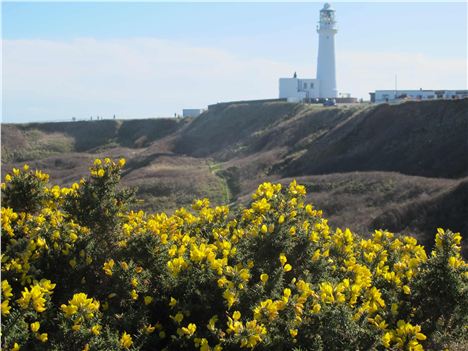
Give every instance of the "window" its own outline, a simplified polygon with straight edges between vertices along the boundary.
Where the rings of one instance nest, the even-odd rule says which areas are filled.
[[[313,89],[314,87],[314,83],[310,83],[310,88]]]
[[[307,89],[307,83],[304,83],[303,85],[304,89]]]

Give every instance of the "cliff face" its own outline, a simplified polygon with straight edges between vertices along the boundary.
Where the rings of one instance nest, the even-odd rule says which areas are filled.
[[[416,234],[425,242],[429,242],[437,227],[448,227],[468,236],[468,215],[466,185],[468,174],[468,99],[449,101],[409,102],[398,105],[356,105],[329,107],[273,102],[237,103],[216,105],[195,119],[104,120],[100,121],[14,125],[2,125],[2,167],[4,172],[25,162],[50,172],[54,181],[63,184],[75,181],[86,174],[89,163],[97,156],[128,157],[128,165],[123,178],[128,185],[138,186],[145,209],[166,210],[189,204],[193,197],[208,196],[216,203],[241,203],[248,200],[244,196],[264,180],[281,181],[297,178],[308,187],[312,202],[323,208],[333,225],[350,227],[365,233],[377,228],[387,228],[395,231]]]

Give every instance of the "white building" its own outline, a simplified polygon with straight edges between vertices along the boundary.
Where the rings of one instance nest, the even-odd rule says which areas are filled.
[[[396,102],[406,100],[422,100],[445,99],[453,99],[468,98],[468,90],[424,90],[420,89],[418,90],[378,90],[370,93],[370,100],[375,103]]]
[[[296,74],[291,78],[279,78],[279,98],[286,99],[292,102],[304,101],[315,98],[336,98],[338,94],[336,84],[335,53],[334,37],[337,32],[334,10],[327,2],[320,12],[320,20],[317,29],[319,36],[319,43],[317,67],[317,79],[298,79]]]
[[[182,114],[183,117],[196,117],[200,115],[200,114],[204,112],[204,109],[183,109]]]
[[[293,78],[280,78],[279,83],[279,97],[285,99],[286,99],[290,102],[298,102],[307,101],[311,99],[319,98],[319,81],[316,79],[299,79],[295,73]]]

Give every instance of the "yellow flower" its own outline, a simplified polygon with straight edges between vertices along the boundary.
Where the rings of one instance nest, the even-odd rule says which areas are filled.
[[[125,166],[126,162],[127,161],[123,158],[121,158],[118,163],[119,167],[122,168]]]
[[[62,304],[61,306],[61,310],[64,312],[67,317],[69,317],[73,315],[78,312],[78,307],[73,305],[68,305]]]
[[[267,282],[269,278],[268,274],[263,273],[263,274],[260,275],[260,280],[264,283],[266,283]]]
[[[19,344],[15,342],[13,346],[10,350],[11,351],[19,351],[20,349],[20,348]]]
[[[215,315],[211,317],[207,326],[208,330],[213,331],[215,330],[215,325],[218,320],[218,316],[216,315]]]
[[[409,286],[405,285],[404,284],[403,289],[404,293],[408,295],[411,293],[411,290]]]
[[[9,301],[7,300],[5,300],[1,302],[1,312],[2,316],[6,316],[6,315],[10,314],[11,306],[9,306]]]
[[[36,284],[31,287],[30,290],[26,287],[22,293],[22,298],[18,299],[18,303],[22,309],[27,309],[32,301],[33,308],[38,312],[43,312],[46,310],[45,305],[45,301],[44,294],[49,292],[43,290],[40,285]]]
[[[2,295],[3,293],[4,298],[8,299],[13,296],[12,289],[7,280],[2,280],[1,285]]]
[[[296,329],[289,329],[289,334],[290,332],[291,337],[295,338],[297,336],[298,332],[298,330]]]
[[[291,271],[292,267],[290,264],[286,264],[283,269],[284,269],[285,272],[287,272]]]
[[[77,264],[76,259],[72,259],[69,261],[69,265],[73,268],[75,268]]]
[[[103,162],[99,159],[95,159],[94,164],[96,166],[100,166],[102,163]]]
[[[240,319],[241,315],[242,314],[238,311],[236,311],[233,313],[233,317],[232,318],[236,321]]]
[[[93,325],[92,329],[91,327],[91,331],[95,336],[96,334],[96,336],[100,334],[102,327],[101,325]]]
[[[223,296],[226,300],[228,305],[228,309],[229,307],[230,309],[237,300],[237,294],[232,291],[228,289],[223,292]]]
[[[305,195],[306,193],[305,187],[301,185],[297,185],[297,184],[296,180],[294,180],[290,183],[289,188],[289,192],[293,195]]]
[[[283,267],[284,265],[287,261],[287,259],[284,253],[281,253],[279,257],[280,262]]]
[[[153,300],[153,297],[149,296],[145,296],[144,299],[144,303],[145,305],[149,305]]]
[[[386,332],[383,336],[382,338],[382,342],[383,346],[387,348],[390,347],[390,343],[392,339],[392,334],[390,332]]]
[[[267,233],[268,232],[268,228],[264,223],[261,228],[261,232],[263,233]]]
[[[127,263],[128,262],[123,261],[119,263],[121,264],[120,265],[123,270],[126,271],[130,268],[129,267]]]
[[[71,317],[79,311],[85,312],[87,318],[91,318],[94,316],[94,312],[97,312],[99,309],[100,303],[96,300],[92,298],[88,298],[87,294],[83,293],[77,293],[73,295],[73,296],[68,305],[62,304],[61,309],[67,317]]]
[[[30,324],[31,331],[34,333],[36,333],[40,328],[40,322],[36,321],[36,322]]]
[[[184,315],[180,312],[179,312],[174,316],[170,316],[171,320],[172,319],[179,324],[180,324],[184,317]]]
[[[415,336],[416,336],[416,339],[422,341],[422,340],[426,340],[427,337],[423,334],[424,333],[417,332]]]
[[[99,177],[103,177],[105,174],[105,170],[103,169],[99,169],[97,172],[97,176]]]
[[[47,333],[43,333],[36,336],[36,338],[42,342],[44,343],[45,342],[48,340],[48,335]]]
[[[312,257],[312,261],[315,261],[313,262],[317,261],[320,257],[320,249],[316,249]]]
[[[169,305],[170,307],[174,307],[177,303],[177,300],[175,298],[171,297],[170,300]]]
[[[150,323],[149,325],[145,325],[143,329],[144,333],[149,334],[153,333],[155,330],[155,326],[152,326]]]
[[[194,323],[190,323],[187,327],[182,327],[181,329],[183,334],[184,334],[189,337],[190,337],[195,333],[196,329],[196,325]]]
[[[394,303],[392,303],[391,307],[391,311],[392,315],[395,315],[393,316],[397,315],[398,311],[398,304]]]
[[[103,266],[103,269],[106,275],[112,276],[113,272],[112,270],[115,264],[114,260],[113,259],[109,259],[111,260],[106,261]]]
[[[133,343],[131,335],[128,334],[124,331],[121,337],[120,342],[120,346],[124,348],[128,349]]]
[[[135,300],[139,299],[138,298],[138,294],[136,290],[134,289],[133,289],[130,294],[132,299]]]

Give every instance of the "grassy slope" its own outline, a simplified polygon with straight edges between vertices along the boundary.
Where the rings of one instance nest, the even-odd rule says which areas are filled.
[[[232,104],[207,112],[184,129],[176,145],[176,151],[198,156],[210,156],[222,160],[283,148],[282,159],[273,165],[272,172],[286,176],[297,176],[309,174],[326,174],[336,172],[363,171],[393,171],[407,174],[431,177],[456,178],[468,176],[468,162],[462,162],[468,151],[468,140],[466,132],[468,128],[468,99],[454,101],[409,102],[399,105],[387,105],[326,108],[315,106],[298,105],[278,102],[261,104]]]
[[[51,174],[52,181],[62,185],[77,181],[88,173],[88,166],[97,157],[126,157],[128,161],[123,181],[126,185],[139,187],[139,198],[143,201],[136,207],[151,210],[170,210],[190,204],[194,197],[210,196],[217,204],[223,202],[224,180],[211,173],[208,163],[194,158],[176,155],[171,152],[161,152],[166,139],[191,121],[187,119],[181,120],[171,119],[150,119],[125,121],[113,120],[61,123],[38,123],[23,125],[2,125],[2,170],[7,171],[26,162]],[[56,144],[56,140],[60,140],[67,147],[57,148],[50,146]],[[159,142],[155,151],[147,147],[156,142]]]
[[[127,184],[139,186],[144,209],[169,210],[189,203],[193,197],[207,196],[217,203],[244,199],[263,180],[288,181],[293,176],[308,185],[312,202],[324,210],[333,225],[344,226],[363,232],[382,227],[399,232],[414,233],[427,242],[437,226],[449,227],[468,235],[467,177],[468,131],[468,100],[410,103],[394,106],[350,106],[328,108],[279,102],[227,104],[216,106],[194,120],[147,120],[33,124],[17,126],[4,125],[2,129],[2,159],[4,171],[28,159],[34,159],[33,164],[48,171],[60,183],[68,183],[87,173],[87,164],[98,155],[125,156],[130,160],[123,179]]]

